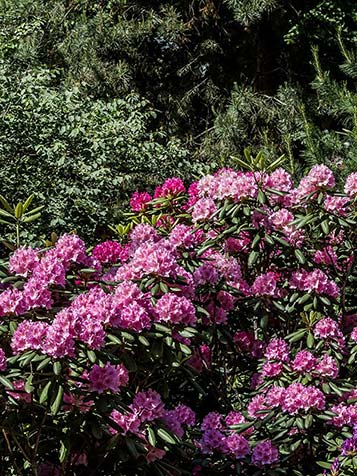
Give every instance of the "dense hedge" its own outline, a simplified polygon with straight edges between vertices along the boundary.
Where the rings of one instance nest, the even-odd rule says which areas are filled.
[[[290,175],[282,169],[264,165],[262,157],[247,164],[247,173],[224,169],[191,184],[188,191],[179,178],[167,179],[152,195],[137,191],[131,199],[132,212],[128,223],[117,227],[122,242],[108,241],[99,244],[88,254],[83,241],[73,233],[62,236],[53,247],[45,249],[18,248],[3,271],[0,296],[1,332],[0,368],[1,474],[6,475],[160,475],[278,475],[317,476],[334,460],[331,475],[353,475],[357,440],[351,433],[357,421],[355,356],[356,352],[356,221],[357,173],[348,177],[343,190],[335,187],[335,178],[327,166],[315,166],[295,189]]]

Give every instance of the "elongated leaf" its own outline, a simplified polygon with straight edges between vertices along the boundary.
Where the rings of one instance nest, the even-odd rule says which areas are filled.
[[[29,216],[24,217],[24,219],[22,221],[25,223],[29,223],[34,221],[39,218],[40,218],[41,214],[42,213],[37,213],[37,214]]]
[[[157,431],[157,435],[163,440],[168,443],[171,444],[175,445],[177,443],[177,439],[170,433],[162,428],[159,428]]]
[[[0,196],[0,201],[4,208],[11,214],[15,213],[14,212],[14,209],[10,206],[9,202],[1,195]]]
[[[0,383],[6,387],[12,390],[14,389],[13,385],[9,379],[1,375],[0,376]]]
[[[15,210],[15,216],[18,220],[19,219],[22,217],[23,211],[23,204],[20,202],[16,205]]]
[[[52,381],[48,381],[44,388],[42,390],[39,399],[39,403],[42,404],[46,402],[48,398],[49,391],[52,385]]]
[[[154,430],[150,427],[148,427],[148,440],[151,445],[155,447],[156,445],[156,436]]]
[[[52,405],[51,406],[51,411],[53,415],[57,414],[59,410],[62,403],[63,393],[63,388],[61,384],[58,388],[57,393],[57,394]]]
[[[53,370],[55,374],[56,375],[60,375],[61,373],[62,367],[60,362],[59,361],[55,361],[57,362],[54,362],[53,366]]]

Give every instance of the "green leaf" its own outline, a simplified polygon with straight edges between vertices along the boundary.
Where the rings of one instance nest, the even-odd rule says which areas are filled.
[[[52,385],[52,381],[48,381],[45,386],[42,390],[39,399],[39,403],[42,404],[47,401],[48,397],[49,390]]]
[[[2,209],[0,209],[0,215],[3,216],[7,217],[8,218],[13,219],[13,215]]]
[[[10,389],[13,390],[14,390],[14,389],[13,385],[9,379],[1,375],[0,376],[0,383],[5,386],[5,387]]]
[[[10,205],[8,201],[1,195],[0,196],[0,201],[4,208],[13,216],[14,210]]]
[[[26,200],[23,205],[23,213],[25,213],[28,207],[29,207],[33,200],[34,196],[34,194],[33,194],[29,196]]]
[[[160,290],[165,294],[169,292],[169,289],[165,282],[160,281]]]
[[[24,388],[27,393],[32,393],[33,389],[34,391],[34,386],[32,385],[33,375],[34,374],[30,374],[26,381],[25,386]]]
[[[37,367],[37,371],[39,371],[46,367],[51,361],[51,359],[52,358],[48,357],[46,358],[39,363]]]
[[[28,223],[32,222],[41,217],[41,213],[37,213],[37,214],[31,216],[27,216],[22,220],[24,223]]]
[[[150,343],[144,336],[140,335],[138,339],[140,343],[147,347],[151,346],[150,345]]]
[[[5,220],[1,219],[0,218],[0,223],[2,224],[11,225],[13,224]]]
[[[157,431],[158,436],[167,443],[175,445],[177,442],[177,438],[174,437],[173,434],[169,433],[168,431],[163,429],[164,428],[159,428]]]
[[[251,266],[257,261],[259,254],[259,253],[255,251],[251,251],[248,257],[248,265]]]
[[[60,362],[59,361],[55,361],[53,365],[53,370],[55,375],[60,375],[62,370],[62,367]]]
[[[23,205],[20,201],[16,206],[15,208],[15,212],[14,213],[16,218],[19,219],[22,217],[23,211]]]
[[[294,253],[300,264],[304,264],[306,261],[305,257],[301,251],[297,249],[296,250],[295,248]]]
[[[151,445],[155,447],[156,445],[156,436],[154,430],[150,427],[149,426],[147,430],[148,432],[148,440]]]
[[[328,222],[329,221],[325,220],[320,224],[322,231],[323,231],[325,235],[329,234],[329,227]]]
[[[62,403],[63,393],[63,389],[62,385],[59,385],[57,392],[57,394],[51,406],[51,413],[55,416],[58,412]]]
[[[186,345],[181,343],[179,343],[179,347],[182,352],[187,355],[191,355],[192,353],[191,349]]]
[[[87,355],[91,363],[95,363],[97,360],[97,356],[95,352],[91,350],[88,350],[87,353]]]
[[[312,348],[314,345],[314,337],[312,333],[313,332],[309,332],[307,338],[307,344],[308,348]]]
[[[67,440],[65,441],[61,441],[61,443],[59,453],[59,462],[62,463],[66,460],[69,450],[69,441]]]

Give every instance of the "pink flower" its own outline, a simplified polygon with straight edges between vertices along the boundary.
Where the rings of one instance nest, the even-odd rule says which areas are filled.
[[[274,213],[270,215],[269,220],[273,227],[277,229],[283,229],[285,226],[290,224],[294,219],[294,215],[288,210],[284,208],[281,208],[281,209]]]
[[[266,362],[263,364],[262,371],[262,376],[264,377],[268,377],[272,378],[276,376],[280,375],[283,370],[283,366],[282,362]]]
[[[158,198],[163,197],[170,198],[175,197],[181,193],[184,193],[186,190],[184,185],[181,179],[176,177],[173,177],[166,180],[163,185],[156,188],[154,194],[154,198]]]
[[[5,353],[3,349],[1,347],[0,349],[0,371],[5,371],[7,368],[7,361]]]
[[[314,271],[310,272],[303,269],[298,271],[293,272],[289,282],[291,287],[304,291],[311,292],[315,292],[319,295],[321,294],[325,294],[334,298],[337,298],[339,294],[339,289],[336,283],[328,278],[328,277],[324,272],[319,269],[315,269]]]
[[[247,423],[247,420],[240,412],[232,411],[226,416],[225,420],[225,424],[229,427],[230,426],[242,424]],[[241,433],[244,435],[251,435],[254,431],[254,427],[250,427]],[[234,433],[236,431],[232,429],[231,431]]]
[[[231,454],[236,459],[240,459],[246,457],[250,452],[249,442],[247,441],[245,437],[240,434],[232,433],[223,440],[223,442],[221,451],[225,454]]]
[[[37,350],[41,349],[49,327],[50,326],[46,323],[38,321],[27,321],[25,320],[19,324],[13,335],[11,342],[11,347],[14,353],[15,354],[21,352],[25,350]]]
[[[92,252],[92,256],[101,263],[109,263],[114,264],[120,261],[126,261],[127,257],[127,253],[125,248],[118,243],[114,241],[106,241],[95,246]]]
[[[336,414],[336,416],[332,417],[331,422],[335,427],[341,427],[345,425],[351,426],[355,426],[357,422],[357,405],[355,404],[349,405],[344,403],[340,403],[331,407],[330,411]]]
[[[357,172],[354,172],[347,177],[344,189],[345,193],[351,198],[354,198],[357,194]]]
[[[138,332],[144,329],[149,329],[151,326],[151,320],[146,308],[142,306],[137,302],[135,301],[123,307],[120,312],[119,327],[126,329],[131,329]]]
[[[268,406],[264,396],[260,394],[258,394],[251,400],[248,406],[248,415],[253,418],[258,419],[264,419],[269,411],[270,410],[269,406]]]
[[[325,407],[325,398],[322,392],[318,388],[311,386],[305,386],[300,383],[293,383],[287,387],[282,397],[281,406],[282,410],[290,414],[295,414],[302,410],[309,411],[312,407],[322,411]]]
[[[146,447],[148,450],[148,451],[145,457],[147,462],[150,463],[154,462],[154,461],[162,459],[165,456],[166,452],[166,451],[159,448],[154,447],[150,445],[146,445]]]
[[[274,446],[270,440],[266,440],[257,444],[254,448],[252,454],[252,463],[257,466],[261,466],[269,464],[269,465],[275,463],[279,461],[279,454],[278,449]]]
[[[118,392],[119,388],[128,384],[129,377],[127,369],[122,365],[113,366],[108,361],[104,367],[100,367],[99,365],[95,364],[90,372],[88,376],[90,381],[90,386],[91,390],[98,393],[102,393],[107,390],[110,390],[114,393]]]
[[[277,361],[286,362],[290,360],[289,355],[289,347],[287,343],[283,339],[279,338],[273,338],[269,343],[265,350],[264,356],[270,361],[272,360]]]
[[[209,369],[211,364],[211,351],[208,345],[203,344],[194,350],[193,354],[187,362],[188,365],[193,368],[199,373],[200,373],[205,369]]]
[[[132,410],[139,415],[141,422],[152,421],[163,416],[164,412],[164,406],[160,396],[156,391],[150,390],[138,393],[135,397],[131,406]]]
[[[337,340],[343,338],[343,335],[336,321],[328,317],[320,320],[316,324],[313,332],[315,337],[323,339],[332,339]]]
[[[9,263],[9,268],[10,272],[22,276],[28,276],[33,271],[37,264],[39,260],[37,253],[33,248],[27,247],[19,247],[10,258]]]
[[[316,366],[314,370],[318,374],[322,377],[336,378],[339,374],[339,370],[336,361],[330,356],[326,354],[324,354],[324,355],[320,361]]]
[[[201,428],[203,431],[211,429],[221,430],[223,428],[222,417],[218,412],[211,412],[206,415],[202,421]]]
[[[26,311],[26,305],[25,300],[23,294],[19,289],[15,288],[10,288],[0,293],[0,311],[2,316],[7,316],[5,315],[12,314],[19,315]]]
[[[20,400],[25,402],[26,403],[31,403],[31,393],[28,393],[25,389],[25,381],[21,379],[12,382],[15,391],[11,391],[7,390],[7,392],[10,396],[16,400]]]
[[[194,204],[192,212],[192,220],[194,223],[202,221],[205,221],[209,219],[217,209],[215,203],[212,199],[208,198],[201,198]]]
[[[261,296],[279,296],[279,291],[277,288],[277,284],[279,280],[279,274],[270,271],[257,277],[254,282],[251,288],[252,295]]]
[[[306,372],[310,372],[315,366],[317,361],[315,357],[310,352],[306,350],[302,350],[296,354],[294,361],[292,363],[292,367],[294,371],[301,373]]]
[[[63,401],[64,403],[62,408],[66,411],[70,411],[74,409],[78,409],[81,412],[85,412],[89,411],[94,404],[94,400],[87,400],[84,395],[77,394],[71,393],[65,393],[63,397]]]
[[[166,410],[162,417],[163,422],[164,421],[167,428],[181,438],[184,436],[184,432],[183,425],[188,426],[192,426],[195,422],[195,413],[188,407],[184,405],[178,405],[175,409],[171,410]]]
[[[337,255],[335,251],[332,246],[329,245],[327,246],[321,250],[316,251],[313,259],[316,264],[329,265],[334,265],[338,270],[339,266],[337,262]]]
[[[285,392],[285,388],[278,386],[272,386],[270,388],[266,394],[265,400],[265,404],[269,407],[273,408],[278,407],[281,405],[284,397]]]
[[[255,339],[253,332],[249,331],[238,331],[233,335],[233,340],[237,347],[240,352],[247,353],[251,354],[253,357],[260,358],[262,354],[264,346],[263,342]]]
[[[200,447],[203,454],[212,454],[215,450],[220,452],[224,448],[224,444],[225,436],[223,433],[216,429],[212,428],[207,428],[204,432],[200,441],[199,442]]]
[[[137,212],[142,212],[146,210],[149,202],[153,199],[152,198],[150,194],[146,192],[134,192],[130,200],[130,204],[132,211]]]
[[[110,416],[113,421],[122,429],[123,434],[130,432],[134,434],[138,434],[141,422],[141,420],[138,412],[134,411],[133,413],[124,414],[117,411],[118,410],[113,410]],[[115,434],[118,432],[116,428],[110,427],[109,429],[110,433]]]
[[[297,203],[308,195],[314,192],[321,190],[332,189],[335,185],[335,179],[332,172],[329,168],[324,165],[314,165],[310,171],[307,176],[303,177],[298,187],[295,192],[295,198]]]
[[[167,293],[162,296],[157,302],[156,309],[157,316],[157,320],[174,324],[195,325],[196,321],[195,309],[192,303],[188,299],[183,296],[178,296],[172,293]]]
[[[342,197],[327,195],[325,200],[324,205],[325,210],[334,214],[337,215],[345,216],[349,208],[348,208],[347,204],[350,200],[346,197]]]
[[[275,190],[282,192],[289,192],[293,187],[293,183],[291,175],[283,169],[282,168],[278,168],[270,175],[269,186]]]

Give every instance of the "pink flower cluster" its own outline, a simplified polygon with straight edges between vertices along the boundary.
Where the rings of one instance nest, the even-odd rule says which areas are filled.
[[[337,285],[334,281],[329,279],[327,275],[322,271],[320,269],[316,269],[310,272],[303,269],[293,272],[289,282],[292,287],[301,291],[310,292],[314,292],[319,295],[323,295],[324,294],[333,298],[337,298],[339,294],[339,289]]]
[[[195,325],[196,321],[195,307],[193,306],[192,302],[183,296],[178,296],[172,293],[165,293],[157,302],[156,307],[157,321],[168,322],[172,324],[183,324],[189,326]]]
[[[184,427],[191,427],[195,424],[196,416],[192,409],[185,405],[181,404],[172,410],[165,410],[162,419],[168,429],[174,433],[180,438],[182,439],[184,435]]]
[[[127,385],[129,380],[129,375],[127,370],[124,365],[120,365],[114,366],[107,362],[104,367],[100,367],[99,365],[95,364],[92,369],[89,373],[88,376],[90,383],[90,390],[101,394],[107,390],[109,390],[114,393],[118,392],[119,388]]]
[[[256,466],[270,465],[279,461],[279,454],[278,450],[269,439],[255,445],[252,452],[247,437],[253,434],[255,428],[249,427],[241,433],[236,433],[233,427],[247,422],[243,415],[239,412],[231,411],[226,418],[216,412],[211,412],[204,418],[201,425],[202,435],[199,443],[202,453],[207,454],[220,453],[231,457],[237,460],[246,458],[251,454],[251,463]]]
[[[184,428],[194,426],[196,418],[195,414],[188,406],[181,404],[171,410],[165,408],[160,395],[155,391],[150,389],[147,391],[143,391],[136,394],[132,403],[129,407],[131,412],[125,414],[116,410],[112,411],[111,416],[112,420],[119,426],[123,435],[129,432],[139,436],[145,440],[145,423],[159,420],[165,424],[166,428],[174,433],[181,439],[184,434]],[[113,426],[109,431],[114,434],[118,432],[117,428]]]
[[[357,172],[355,172],[353,173],[347,177],[344,189],[345,193],[351,198],[354,198],[357,194]]]
[[[158,186],[155,190],[154,194],[154,198],[159,198],[163,197],[168,198],[173,198],[180,194],[185,192],[186,189],[181,178],[173,177],[168,179],[164,182],[162,186]]]
[[[65,287],[65,282],[66,272],[72,265],[77,264],[87,266],[95,265],[92,259],[87,255],[84,242],[77,236],[68,234],[62,236],[57,242],[54,248],[40,254],[40,253],[23,248],[17,249],[11,258],[11,267],[12,271],[29,277],[22,290],[15,288],[11,288],[7,289],[0,294],[0,315],[6,315],[11,314],[20,315],[32,309],[43,307],[47,309],[51,308],[53,304],[51,293],[49,289],[52,286],[58,286]]]
[[[282,411],[292,415],[296,414],[302,411],[307,412],[314,410],[323,410],[325,407],[325,397],[321,390],[314,386],[306,386],[300,383],[292,383],[286,388],[275,386],[271,387],[266,393],[265,395],[259,394],[252,399],[248,407],[248,413],[250,417],[260,419],[264,418],[273,408],[280,408]]]
[[[250,454],[250,447],[249,442],[245,436],[235,433],[236,432],[229,427],[232,425],[242,423],[244,422],[244,417],[238,413],[235,417],[232,413],[227,416],[228,422],[223,417],[223,416],[215,412],[211,412],[203,420],[201,425],[202,435],[199,443],[202,453],[206,454],[210,454],[217,452],[222,454],[229,455],[235,459],[239,459],[244,458]]]
[[[307,176],[303,177],[298,187],[295,191],[295,196],[297,202],[303,199],[308,195],[314,192],[321,190],[332,189],[335,185],[335,179],[332,172],[329,168],[324,165],[314,165],[310,171]]]
[[[128,251],[128,247],[124,247],[118,243],[114,241],[106,241],[95,246],[92,252],[93,258],[103,264],[109,264],[107,263],[114,264],[119,261],[124,262],[129,258]]]
[[[149,202],[153,199],[152,198],[150,194],[146,192],[134,192],[130,200],[130,204],[132,211],[137,212],[142,212],[146,210]]]

